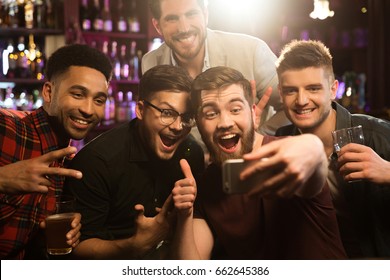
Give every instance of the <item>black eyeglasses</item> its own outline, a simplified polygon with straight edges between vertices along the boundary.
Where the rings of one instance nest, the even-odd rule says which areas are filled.
[[[179,116],[181,117],[181,123],[183,127],[192,127],[195,125],[195,121],[192,114],[188,113],[179,114],[178,112],[172,109],[162,109],[145,100],[143,100],[144,103],[149,106],[157,110],[161,113],[160,118],[162,123],[166,125],[170,125],[170,124],[174,123]]]

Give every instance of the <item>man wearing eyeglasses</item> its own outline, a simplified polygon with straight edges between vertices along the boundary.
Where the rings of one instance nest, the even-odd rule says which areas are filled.
[[[77,198],[77,210],[82,216],[81,242],[74,252],[74,257],[90,259],[133,259],[160,258],[162,249],[161,244],[169,239],[172,200],[170,194],[174,185],[191,186],[195,185],[195,180],[204,170],[204,158],[202,149],[189,135],[191,128],[195,123],[190,104],[191,77],[184,70],[176,66],[161,65],[150,69],[141,78],[135,119],[125,124],[113,129],[93,140],[80,151],[72,161],[72,167],[83,172],[83,180],[68,179],[65,183],[65,193],[70,192]],[[189,167],[178,164],[180,159],[186,159],[192,170],[192,174],[185,174]]]

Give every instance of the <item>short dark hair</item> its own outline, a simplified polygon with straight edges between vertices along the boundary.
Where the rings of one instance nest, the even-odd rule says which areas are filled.
[[[161,8],[160,4],[161,0],[149,0],[149,5],[153,18],[159,20],[161,16]],[[206,0],[197,0],[197,2],[199,6],[202,10],[206,7]]]
[[[139,90],[138,99],[141,100],[147,99],[154,93],[160,91],[182,91],[190,93],[191,89],[192,78],[188,74],[183,68],[175,66],[167,65],[157,65],[144,73],[140,80],[139,86]]]
[[[197,112],[201,104],[201,90],[215,90],[234,84],[238,84],[242,86],[244,91],[244,95],[250,106],[252,105],[254,101],[251,92],[251,86],[249,81],[245,78],[241,72],[232,68],[224,66],[220,66],[214,67],[208,69],[204,72],[198,75],[195,79],[192,84],[191,95],[192,108],[193,112]]]
[[[312,67],[318,68],[323,67],[331,79],[334,80],[334,75],[332,63],[332,56],[329,50],[321,41],[313,40],[303,41],[305,40],[294,40],[284,46],[279,57],[276,62],[276,68],[278,76],[279,76],[284,72],[288,70],[300,70],[305,68]]]
[[[107,81],[111,81],[112,71],[112,66],[110,61],[107,56],[98,50],[92,47],[86,45],[78,44],[73,44],[64,46],[56,50],[50,57],[47,62],[45,72],[47,81],[50,81],[55,78],[64,73],[72,66],[82,66],[89,67],[95,69],[100,72],[104,75]]]

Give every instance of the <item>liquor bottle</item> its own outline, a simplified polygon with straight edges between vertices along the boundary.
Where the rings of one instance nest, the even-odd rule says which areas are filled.
[[[4,102],[3,97],[3,89],[0,88],[0,108],[4,108],[3,103]]]
[[[93,29],[96,31],[103,31],[103,24],[102,11],[100,7],[100,4],[99,0],[94,0],[93,17]]]
[[[8,3],[6,3],[6,0],[0,0],[0,27],[8,27],[9,21],[8,23],[9,18],[8,13]]]
[[[124,45],[121,45],[120,54],[120,62],[121,68],[120,73],[121,79],[126,80],[128,80],[129,76],[129,60],[126,51],[126,45],[122,44]]]
[[[25,27],[29,29],[35,28],[34,27],[34,5],[32,0],[26,0],[24,6],[24,11]]]
[[[18,99],[16,100],[15,101],[16,109],[22,111],[31,111],[33,107],[33,103],[32,96],[28,95],[26,92],[26,90],[23,90],[20,94]]]
[[[39,48],[39,46],[36,46],[36,57],[34,62],[35,66],[35,72],[33,75],[36,79],[41,80],[45,79],[44,78],[44,70],[46,59],[45,60],[45,55]]]
[[[118,91],[116,96],[115,115],[115,121],[118,123],[125,122],[127,119],[127,115],[126,117],[127,111],[127,104],[124,99],[124,96],[123,91]]]
[[[130,54],[130,71],[129,75],[130,79],[134,81],[138,81],[139,79],[139,59],[136,52],[136,41],[132,41],[131,43]]]
[[[33,105],[32,109],[36,109],[40,108],[43,104],[43,99],[41,91],[37,90],[39,89],[34,89],[33,92]]]
[[[135,65],[135,72],[134,76],[136,81],[139,81],[139,77],[142,75],[141,66],[140,68],[140,63],[142,60],[143,54],[142,50],[138,49],[140,50],[137,50],[137,63]]]
[[[80,24],[83,31],[89,31],[91,30],[92,22],[91,16],[92,18],[92,16],[90,12],[91,9],[90,8],[88,5],[88,0],[82,0],[80,10]]]
[[[44,0],[37,0],[35,1],[34,12],[34,26],[38,28],[45,28],[45,16],[46,18],[45,11],[45,7],[43,1]]]
[[[7,109],[16,109],[16,106],[14,98],[14,94],[11,87],[7,87],[5,97],[3,104],[3,107]]]
[[[110,9],[110,1],[108,0],[104,0],[104,7],[102,15],[103,21],[103,28],[105,32],[111,32],[113,29],[113,24]]]
[[[156,49],[160,47],[162,43],[163,43],[161,38],[157,37],[155,38],[153,38],[149,46],[149,51],[155,50]]]
[[[55,16],[54,12],[55,13],[53,4],[52,0],[46,0],[46,14],[45,12],[46,18],[46,27],[50,29],[54,29],[56,27]]]
[[[101,48],[103,54],[105,54],[109,59],[110,57],[108,49],[108,45],[109,43],[106,39],[104,42],[103,40],[102,48],[102,50]]]
[[[126,32],[127,30],[127,25],[126,18],[124,14],[124,7],[123,2],[122,0],[118,0],[117,9],[117,16],[118,14],[117,21],[116,30],[119,32]]]
[[[25,27],[25,19],[24,8],[24,4],[25,0],[16,0],[17,5],[18,9],[17,16],[18,14],[18,27]]]
[[[129,121],[135,118],[136,116],[136,101],[133,100],[133,93],[132,91],[128,91],[126,95],[127,97],[127,120]]]
[[[29,41],[28,48],[26,53],[28,60],[29,69],[30,75],[31,76],[35,78],[36,69],[36,60],[35,62],[36,56],[36,45],[34,41],[34,37],[33,34],[30,34],[29,37]]]
[[[18,40],[18,43],[17,47],[18,51],[17,66],[16,71],[17,69],[16,75],[17,77],[22,78],[28,78],[30,75],[28,62],[28,58],[26,52],[26,48],[23,35],[22,37],[21,35]]]
[[[117,46],[117,42],[116,41],[112,41],[111,46],[111,54],[110,56],[112,65],[113,65],[114,78],[117,80],[120,80],[121,76],[121,67],[120,60],[118,56]]]
[[[6,46],[4,42],[0,42],[0,79],[5,77],[5,74],[3,70],[4,69],[4,65],[5,63],[3,62],[6,57],[7,61],[8,63],[8,56],[5,56],[4,54],[6,51]],[[2,101],[1,94],[1,90],[0,93],[0,101]]]
[[[140,31],[140,23],[139,19],[137,15],[136,0],[131,0],[130,5],[130,10],[128,20],[128,28],[130,32],[135,33],[139,33]]]
[[[108,97],[105,104],[105,110],[104,114],[103,125],[110,125],[114,123],[115,121],[115,100],[113,96],[113,91],[111,86],[109,86],[108,91]]]
[[[3,59],[3,73],[7,78],[11,78],[11,79],[16,77],[16,71],[18,54],[17,53],[16,48],[14,48],[13,41],[9,39],[7,48],[4,50],[2,55]]]
[[[16,0],[15,0],[8,2],[8,12],[9,26],[13,28],[15,28],[20,27],[19,16],[19,9]]]

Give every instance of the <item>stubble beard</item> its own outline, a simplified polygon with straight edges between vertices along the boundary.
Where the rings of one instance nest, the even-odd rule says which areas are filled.
[[[177,47],[176,46],[173,40],[170,42],[166,42],[167,44],[173,51],[175,58],[180,60],[182,61],[186,61],[191,60],[198,56],[202,48],[205,44],[206,38],[206,28],[202,34],[200,31],[196,31],[196,35],[199,41],[198,44],[195,49],[184,49]]]

